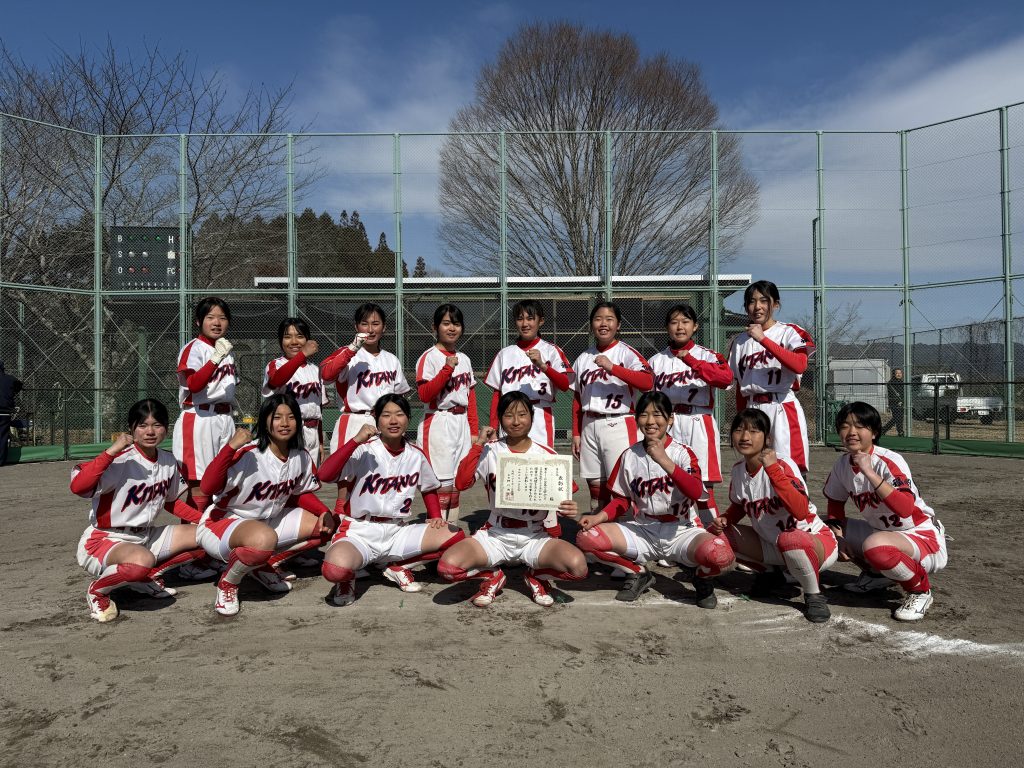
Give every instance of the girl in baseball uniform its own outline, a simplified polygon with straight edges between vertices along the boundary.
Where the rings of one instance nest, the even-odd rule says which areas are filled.
[[[771,421],[771,443],[778,453],[792,458],[805,476],[808,468],[809,446],[804,412],[795,394],[800,386],[800,376],[807,370],[809,359],[815,348],[814,341],[806,330],[794,324],[777,321],[774,315],[780,308],[778,287],[770,281],[762,280],[747,286],[744,295],[744,303],[748,318],[748,329],[733,339],[727,359],[737,384],[737,412],[749,407],[764,411]]]
[[[646,392],[639,398],[637,419],[641,439],[622,453],[607,481],[611,500],[602,510],[580,518],[581,530],[576,539],[577,546],[591,558],[626,574],[626,581],[615,599],[632,602],[653,585],[655,578],[645,565],[646,561],[662,559],[673,561],[693,570],[697,605],[709,609],[717,606],[712,578],[734,566],[734,555],[726,539],[705,530],[696,511],[696,502],[705,496],[698,459],[690,448],[673,440],[670,433],[674,416],[670,399],[662,392]],[[635,505],[635,520],[615,522]]]
[[[319,351],[317,342],[311,338],[310,329],[305,320],[290,316],[281,322],[278,329],[278,339],[283,354],[266,365],[261,396],[265,398],[277,394],[287,393],[293,396],[299,404],[302,417],[303,446],[318,463],[324,455],[322,420],[322,406],[327,402],[318,366],[308,360]]]
[[[833,566],[837,557],[837,542],[832,532],[817,515],[815,507],[809,500],[805,483],[795,462],[787,456],[777,455],[771,447],[769,418],[762,410],[747,409],[737,414],[731,425],[731,437],[734,449],[743,457],[732,467],[729,492],[730,505],[725,514],[709,525],[709,530],[726,535],[739,560],[759,574],[752,595],[765,597],[770,593],[771,579],[767,574],[772,567],[783,567],[802,587],[805,604],[805,616],[810,622],[820,623],[828,620],[830,613],[826,600],[820,589],[819,572]],[[740,521],[749,515],[750,525],[739,525]]]
[[[596,344],[578,356],[572,367],[575,372],[573,411],[573,455],[580,460],[581,477],[587,482],[591,498],[591,512],[606,504],[610,498],[606,484],[612,468],[623,452],[637,441],[637,428],[634,410],[636,393],[649,391],[653,385],[653,375],[648,361],[634,349],[616,338],[621,320],[619,307],[611,302],[601,302],[591,310],[590,325]]]
[[[654,376],[654,389],[667,395],[672,404],[673,416],[671,435],[674,441],[690,447],[696,455],[702,471],[702,479],[707,491],[706,498],[698,501],[697,506],[703,522],[708,523],[719,515],[712,487],[722,480],[719,446],[719,430],[713,414],[715,389],[725,389],[732,381],[732,372],[725,357],[715,351],[695,343],[694,337],[699,327],[696,311],[689,304],[678,304],[669,309],[664,319],[669,345],[649,359]]]
[[[291,583],[282,578],[277,567],[291,556],[320,546],[333,531],[335,521],[327,508],[314,494],[320,488],[312,458],[303,446],[301,411],[295,398],[286,393],[272,395],[263,402],[256,422],[255,441],[246,429],[240,427],[211,463],[200,486],[214,501],[200,522],[196,539],[210,556],[227,564],[218,584],[214,610],[221,615],[232,616],[239,612],[238,587],[243,577],[250,575],[270,592],[281,593],[291,591]]]
[[[555,430],[553,407],[557,392],[566,392],[576,377],[563,351],[540,337],[539,332],[545,321],[543,308],[537,300],[525,300],[516,303],[510,311],[519,334],[515,343],[501,349],[495,357],[484,381],[493,391],[490,412],[490,427],[499,431],[498,401],[502,394],[514,391],[524,392],[530,400],[533,411],[533,424],[530,438],[553,449]]]
[[[506,576],[499,566],[523,564],[529,568],[523,577],[534,603],[546,607],[555,603],[545,584],[553,580],[579,581],[587,576],[586,559],[581,551],[568,542],[552,536],[544,528],[548,510],[508,508],[499,506],[495,498],[497,457],[502,454],[554,454],[554,449],[531,438],[535,409],[530,397],[525,392],[507,392],[498,399],[497,414],[504,436],[494,441],[495,429],[488,427],[482,428],[468,454],[459,465],[455,487],[461,490],[469,489],[479,479],[484,480],[490,508],[488,522],[471,537],[445,551],[438,566],[438,574],[452,583],[472,578],[483,578],[483,584],[470,601],[477,607],[489,606],[506,583]],[[568,500],[559,504],[557,514],[575,517],[577,513],[576,501]]]
[[[425,453],[441,485],[439,495],[442,512],[446,520],[457,524],[460,518],[459,492],[454,485],[456,469],[469,450],[474,435],[478,430],[478,416],[474,387],[476,382],[469,357],[455,348],[464,330],[463,313],[454,304],[443,304],[434,311],[433,321],[437,342],[420,356],[416,369],[416,384],[419,397],[426,407],[425,417],[418,427],[418,443]]]
[[[840,409],[835,420],[835,426],[846,454],[838,458],[825,483],[824,493],[828,500],[826,522],[840,539],[840,560],[854,560],[864,571],[856,582],[844,586],[847,590],[861,594],[888,587],[896,582],[904,589],[905,599],[893,615],[897,620],[914,621],[922,619],[933,601],[928,576],[946,567],[947,553],[944,529],[934,512],[922,499],[914,482],[908,465],[901,455],[877,444],[881,434],[881,417],[875,408],[865,402],[852,402]],[[861,519],[848,519],[844,509],[848,497],[861,513]]]
[[[195,323],[199,331],[198,336],[183,347],[178,357],[177,371],[180,411],[173,431],[173,454],[183,467],[192,505],[202,512],[209,503],[209,497],[198,488],[208,465],[234,433],[233,407],[238,376],[231,344],[226,337],[231,318],[231,311],[224,299],[208,297],[201,300],[195,309]]]
[[[126,414],[129,433],[118,435],[109,448],[91,461],[76,466],[72,472],[70,489],[75,495],[91,499],[90,523],[78,543],[77,560],[93,579],[86,592],[91,617],[102,623],[117,618],[118,608],[109,596],[116,588],[127,587],[155,598],[171,598],[177,591],[164,585],[159,576],[165,571],[204,555],[196,542],[196,525],[153,525],[161,509],[193,523],[199,520],[199,513],[177,497],[186,488],[178,464],[172,454],[157,447],[165,440],[168,429],[167,407],[155,400],[147,399],[134,404]]]
[[[408,400],[403,395],[389,394],[381,397],[374,406],[375,426],[365,425],[320,467],[319,474],[325,482],[348,481],[351,489],[347,508],[324,558],[322,576],[333,585],[328,601],[337,606],[348,606],[355,600],[355,579],[359,570],[373,564],[384,565],[383,575],[405,592],[419,592],[423,586],[414,579],[411,568],[439,558],[444,550],[464,538],[463,531],[444,522],[438,496],[439,483],[424,452],[405,440],[411,412]],[[421,494],[427,511],[427,523],[415,523],[412,505],[417,492]]]

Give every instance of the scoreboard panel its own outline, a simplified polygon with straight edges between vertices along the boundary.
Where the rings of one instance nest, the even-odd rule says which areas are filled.
[[[108,287],[115,290],[177,289],[179,285],[180,265],[179,231],[177,227],[163,227],[119,226],[110,228],[110,273],[108,279]]]

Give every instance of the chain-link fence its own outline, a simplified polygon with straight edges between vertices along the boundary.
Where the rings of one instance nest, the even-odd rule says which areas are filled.
[[[543,334],[573,359],[591,343],[587,319],[593,302],[610,297],[622,307],[621,338],[648,356],[665,347],[664,314],[669,305],[689,301],[701,317],[698,342],[722,351],[745,324],[741,291],[751,279],[773,279],[784,293],[779,319],[808,327],[819,346],[799,392],[813,439],[829,440],[836,404],[849,401],[852,384],[884,388],[899,367],[906,391],[900,429],[905,437],[1019,445],[1024,425],[1021,361],[1024,344],[1024,275],[1013,267],[1012,242],[1024,223],[1024,205],[1011,206],[1024,177],[1024,104],[920,128],[890,132],[708,132],[96,136],[0,114],[0,361],[26,385],[20,407],[32,425],[16,437],[30,447],[55,446],[61,456],[118,432],[127,405],[143,393],[176,404],[175,356],[195,331],[192,308],[203,295],[221,295],[232,307],[231,337],[241,377],[239,415],[255,413],[264,365],[279,354],[276,325],[289,314],[306,318],[324,354],[351,339],[353,309],[369,300],[388,312],[387,347],[397,352],[410,379],[419,355],[433,342],[432,312],[442,302],[456,302],[467,317],[463,345],[481,382],[497,350],[515,336],[508,310],[518,299],[539,298],[547,311]],[[958,396],[918,408],[940,380],[957,384]],[[555,410],[559,439],[568,425],[569,402],[564,396]],[[719,424],[728,424],[734,405],[730,394],[718,398]],[[888,399],[877,402],[887,421],[894,415]],[[477,393],[482,412],[490,401],[484,386]]]

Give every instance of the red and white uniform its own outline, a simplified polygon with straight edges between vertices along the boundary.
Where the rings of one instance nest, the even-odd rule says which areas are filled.
[[[323,440],[322,417],[322,407],[328,402],[318,366],[307,361],[304,354],[300,351],[290,360],[282,356],[268,363],[265,370],[262,391],[263,398],[276,394],[288,393],[292,395],[299,404],[303,423],[304,447],[316,461],[319,457],[320,447]]]
[[[778,454],[790,456],[805,473],[808,467],[809,447],[805,415],[795,393],[800,387],[801,373],[784,364],[780,356],[804,370],[815,349],[814,341],[806,330],[792,323],[777,322],[765,331],[765,343],[756,341],[745,331],[733,339],[727,359],[736,381],[738,410],[750,407],[762,410],[771,419],[773,447]]]
[[[205,512],[196,533],[197,542],[212,556],[227,561],[231,551],[229,544],[231,534],[237,525],[247,520],[260,520],[274,529],[278,537],[278,549],[285,549],[299,541],[299,531],[304,510],[295,505],[294,497],[319,490],[320,484],[314,472],[314,461],[305,449],[292,449],[284,460],[278,458],[269,446],[264,452],[259,450],[254,442],[234,452],[226,471],[226,480],[223,490],[213,496],[213,504]]]
[[[551,511],[500,507],[496,506],[495,496],[498,455],[512,453],[504,438],[480,446],[474,445],[469,454],[459,467],[457,487],[461,489],[471,487],[474,476],[484,482],[490,509],[490,514],[487,523],[472,536],[484,548],[488,558],[487,569],[504,564],[524,564],[531,568],[537,568],[541,551],[552,538],[545,530],[544,523]],[[515,455],[554,455],[554,450],[534,440],[528,450]]]
[[[440,484],[424,452],[414,445],[404,441],[401,451],[393,452],[379,439],[374,438],[356,446],[351,440],[342,448],[343,452],[351,451],[338,474],[328,477],[325,472],[334,472],[333,466],[339,459],[333,455],[321,470],[325,482],[343,481],[352,484],[346,515],[342,519],[332,542],[347,541],[361,553],[363,564],[399,562],[423,553],[422,539],[428,527],[425,523],[409,524],[413,516],[412,507],[417,491],[425,496],[436,492]],[[439,506],[428,504],[434,511],[429,516],[440,516]]]
[[[173,454],[183,466],[186,479],[190,481],[200,480],[209,464],[234,433],[234,421],[232,415],[238,378],[234,358],[230,353],[217,364],[213,362],[214,342],[201,335],[184,346],[178,356],[177,375],[179,386],[179,402],[181,409],[173,430]]]
[[[425,417],[418,427],[418,441],[442,485],[450,485],[454,479],[458,465],[468,452],[473,436],[478,430],[478,418],[474,388],[476,382],[469,357],[457,351],[457,364],[454,369],[446,363],[447,354],[433,345],[419,357],[416,370],[416,382],[420,398],[426,405]]]
[[[872,468],[896,490],[884,500],[880,499],[872,485],[847,454],[838,458],[826,481],[823,491],[828,500],[828,515],[830,519],[846,520],[844,503],[848,497],[861,513],[863,520],[850,519],[846,521],[845,540],[858,552],[863,552],[863,543],[870,534],[879,531],[901,533],[917,547],[919,556],[918,560],[928,573],[932,573],[942,569],[948,560],[944,530],[935,513],[922,499],[912,479],[909,466],[900,454],[877,445],[872,448]]]
[[[790,457],[779,455],[775,464],[760,468],[752,477],[747,470],[745,460],[739,461],[732,466],[729,492],[730,506],[725,515],[733,525],[746,516],[750,517],[752,527],[761,540],[764,564],[785,566],[786,562],[777,543],[780,533],[797,530],[819,538],[824,548],[824,558],[817,570],[823,570],[835,563],[838,555],[837,543],[833,533],[818,516],[814,504],[809,501],[807,490],[799,468]]]
[[[388,394],[405,394],[411,389],[397,356],[381,348],[377,354],[372,354],[364,346],[354,353],[347,347],[343,347],[323,361],[321,369],[324,382],[334,382],[338,393],[340,414],[331,436],[330,449],[332,453],[355,435],[364,424],[375,426],[373,407],[381,396]]]
[[[652,389],[653,375],[648,361],[629,345],[617,340],[604,350],[592,347],[579,355],[572,367],[577,377],[573,386],[575,393],[573,408],[574,421],[573,434],[581,438],[580,451],[581,476],[586,480],[607,478],[616,461],[638,438],[634,410],[637,393]],[[593,362],[598,355],[605,355],[615,365],[610,373]]]
[[[672,401],[674,417],[670,432],[675,441],[689,446],[696,454],[702,470],[703,482],[717,483],[722,480],[719,446],[719,430],[713,414],[715,388],[725,388],[732,382],[732,373],[725,356],[691,341],[678,350],[668,347],[651,357],[650,364],[654,374],[654,390],[664,393]]]
[[[701,499],[707,497],[700,479],[701,472],[696,456],[690,448],[666,436],[664,445],[667,454],[677,467],[671,476],[647,454],[642,440],[623,452],[614,466],[607,482],[614,499],[603,509],[610,523],[619,527],[627,545],[622,557],[642,565],[648,560],[669,559],[694,568],[699,566],[687,553],[693,542],[704,530],[695,506],[696,499],[683,491],[686,487]],[[619,517],[629,512],[631,506],[635,508],[635,519],[616,522]]]
[[[158,449],[156,460],[150,460],[134,445],[114,456],[104,452],[92,461],[74,466],[71,476],[71,489],[77,495],[92,499],[89,525],[78,543],[77,561],[91,576],[96,577],[103,571],[107,555],[114,546],[123,542],[144,546],[154,554],[158,562],[167,558],[170,552],[173,525],[152,525],[161,510],[169,509],[187,519],[195,519],[198,513],[176,498],[186,486],[178,464],[169,452]]]
[[[497,416],[497,402],[500,396],[508,392],[521,391],[529,397],[533,406],[533,421],[529,435],[532,441],[553,447],[555,430],[552,406],[556,398],[556,390],[565,391],[570,388],[576,377],[563,351],[558,347],[538,337],[527,345],[513,344],[502,349],[497,353],[484,381],[494,392],[491,410],[491,425],[500,430],[500,420]],[[548,367],[545,371],[534,365],[526,353],[532,349],[537,350]]]

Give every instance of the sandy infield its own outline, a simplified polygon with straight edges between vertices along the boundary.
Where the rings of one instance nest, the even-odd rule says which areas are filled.
[[[564,589],[554,607],[544,610],[527,599],[519,568],[509,569],[509,586],[489,610],[467,604],[476,583],[448,586],[426,571],[421,594],[405,594],[376,574],[358,582],[356,604],[339,610],[324,603],[327,586],[315,570],[303,572],[292,594],[272,597],[249,580],[242,586],[242,613],[231,621],[213,614],[213,583],[183,584],[172,574],[167,584],[181,588],[177,599],[161,601],[115,592],[122,616],[104,626],[89,619],[84,598],[88,577],[75,563],[75,545],[87,522],[88,505],[67,491],[71,463],[0,467],[0,766],[403,766],[619,766],[663,768],[730,766],[1015,766],[1024,743],[1024,622],[1021,461],[907,454],[916,480],[950,534],[950,565],[933,580],[936,601],[924,622],[907,625],[890,618],[900,594],[860,597],[835,588],[854,577],[855,569],[843,564],[824,576],[834,617],[825,626],[808,624],[794,601],[749,601],[750,576],[734,573],[720,580],[718,610],[700,610],[675,569],[659,569],[655,590],[633,605],[614,602],[615,583],[603,575]],[[811,498],[824,511],[820,488],[837,454],[821,448],[812,450]],[[464,521],[474,528],[484,520],[482,490],[463,493]]]

